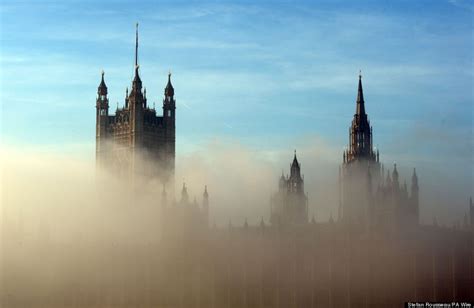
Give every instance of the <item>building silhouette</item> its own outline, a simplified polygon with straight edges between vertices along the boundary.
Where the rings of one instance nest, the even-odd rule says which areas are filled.
[[[209,226],[209,194],[206,185],[202,196],[202,202],[199,204],[195,196],[191,202],[186,184],[184,182],[181,191],[181,195],[179,200],[173,200],[175,197],[168,198],[164,184],[163,187],[161,202],[161,236],[163,240],[168,240],[173,238],[186,237],[186,238],[200,236],[208,230]]]
[[[146,88],[143,88],[139,72],[138,55],[138,23],[136,33],[134,78],[132,84],[130,94],[127,87],[124,106],[116,109],[115,114],[109,114],[109,105],[108,92],[103,73],[99,88],[96,103],[96,157],[97,165],[124,177],[132,180],[138,176],[148,179],[158,179],[164,183],[170,183],[169,187],[174,187],[175,151],[175,117],[176,103],[174,97],[174,89],[171,82],[171,74],[168,74],[168,82],[164,90],[164,97],[162,106],[163,114],[159,116],[157,110],[147,104]]]
[[[271,211],[270,216],[270,220],[271,224],[302,224],[308,222],[308,198],[304,190],[304,177],[301,173],[301,166],[297,159],[296,152],[295,150],[294,159],[290,166],[290,175],[285,177],[282,173],[278,183],[278,191],[271,197],[270,204]]]
[[[339,215],[345,225],[369,230],[376,229],[386,229],[390,231],[410,225],[417,225],[419,221],[419,195],[418,178],[414,169],[413,173],[410,193],[409,195],[406,183],[401,184],[396,164],[394,164],[393,171],[387,170],[385,179],[385,169],[379,160],[379,149],[375,150],[373,143],[373,130],[366,112],[361,73],[359,76],[358,89],[356,103],[356,110],[349,131],[349,146],[343,153],[343,162],[339,171]]]

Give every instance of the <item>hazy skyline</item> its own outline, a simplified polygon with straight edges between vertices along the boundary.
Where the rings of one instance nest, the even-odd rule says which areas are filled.
[[[466,210],[467,200],[473,189],[473,137],[472,5],[468,1],[404,1],[385,3],[366,1],[356,3],[324,1],[317,4],[307,1],[293,2],[167,2],[156,4],[149,2],[105,2],[4,1],[1,5],[1,30],[0,59],[2,141],[5,145],[24,149],[43,148],[82,157],[92,161],[94,156],[95,100],[101,69],[105,71],[112,113],[117,103],[122,107],[126,88],[130,86],[133,74],[134,24],[140,22],[140,43],[139,52],[140,72],[150,102],[160,108],[168,70],[172,70],[177,102],[177,150],[179,170],[179,157],[206,152],[206,146],[215,142],[242,146],[250,152],[276,162],[275,175],[287,168],[294,148],[301,153],[303,168],[328,161],[335,165],[342,160],[342,148],[347,145],[348,128],[354,114],[358,71],[362,70],[366,106],[374,131],[374,143],[380,148],[381,158],[388,166],[398,161],[403,177],[408,179],[414,166],[419,171],[422,194],[435,193],[421,202],[423,211],[432,206],[442,213],[451,212],[447,200],[453,203],[453,214],[457,219]],[[322,180],[307,178],[309,188]]]

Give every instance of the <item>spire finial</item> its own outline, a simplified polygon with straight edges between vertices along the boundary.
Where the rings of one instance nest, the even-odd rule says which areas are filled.
[[[138,65],[138,25],[139,25],[137,21],[136,26],[136,42],[135,59],[135,66],[137,69]]]
[[[365,115],[365,107],[363,94],[363,90],[362,86],[361,77],[362,77],[361,72],[359,72],[359,76],[358,89],[356,104],[356,114],[361,115]]]
[[[361,79],[362,78],[361,71],[359,68],[359,79]]]

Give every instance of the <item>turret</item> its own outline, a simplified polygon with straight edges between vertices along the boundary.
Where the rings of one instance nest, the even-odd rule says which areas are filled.
[[[209,223],[209,195],[207,189],[207,185],[206,185],[204,190],[203,197],[203,201],[202,205],[203,209],[205,222],[205,226],[208,227]]]
[[[296,155],[296,151],[295,149],[294,158],[292,163],[290,166],[290,176],[288,180],[289,190],[291,192],[299,193],[303,193],[304,191],[303,184],[303,180],[301,176],[301,170],[300,168],[301,166],[297,159]]]
[[[394,168],[392,174],[392,181],[393,185],[392,185],[394,192],[398,193],[400,187],[399,182],[399,174],[398,172],[396,163],[394,163]]]
[[[416,223],[419,223],[419,193],[418,178],[416,173],[416,169],[414,167],[413,171],[411,187],[411,194],[410,198],[411,200],[411,204],[413,208],[413,211],[415,215]]]
[[[171,83],[171,72],[168,75],[168,82],[166,86],[164,91],[163,108],[163,124],[165,131],[165,136],[166,138],[164,150],[165,160],[169,160],[169,170],[164,170],[166,173],[165,177],[170,177],[171,182],[175,181],[172,177],[174,173],[175,160],[175,117],[176,103],[174,97],[174,89]]]
[[[128,110],[129,105],[128,98],[129,94],[129,90],[127,86],[126,90],[125,101],[125,108],[127,108]]]
[[[174,127],[175,117],[175,112],[176,106],[174,96],[174,89],[171,82],[171,72],[169,72],[168,75],[168,81],[166,86],[164,90],[163,111],[163,116],[165,120],[166,125]]]
[[[107,136],[108,115],[109,103],[107,95],[108,91],[104,78],[104,71],[102,71],[101,76],[101,81],[98,88],[96,103],[96,154],[98,162],[100,163],[99,153],[102,151],[105,145],[103,141]]]
[[[181,194],[181,203],[184,204],[188,204],[189,202],[189,198],[186,185],[187,184],[183,183]]]

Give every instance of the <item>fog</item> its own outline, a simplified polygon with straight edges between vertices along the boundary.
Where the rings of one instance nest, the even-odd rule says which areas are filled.
[[[162,222],[173,218],[162,217],[161,204],[162,184],[138,178],[132,190],[129,183],[118,180],[113,174],[97,170],[94,160],[88,156],[72,155],[62,152],[10,146],[1,149],[2,174],[1,197],[0,302],[12,307],[113,306],[135,307],[140,303],[155,303],[151,291],[166,285],[173,289],[170,294],[183,282],[168,282],[170,273],[155,264],[169,264],[172,268],[182,255],[202,256],[212,251],[200,251],[206,246],[204,237],[193,235],[189,237],[175,237],[169,242],[162,242]],[[176,160],[176,201],[180,199],[181,186],[185,181],[191,201],[195,199],[201,205],[204,186],[207,185],[210,199],[209,225],[217,225],[216,235],[223,236],[229,225],[242,227],[247,219],[249,226],[258,226],[262,218],[268,227],[270,195],[278,189],[278,179],[282,171],[287,175],[293,156],[293,149],[286,151],[260,151],[237,144],[214,141],[200,149],[182,154]],[[316,138],[313,147],[297,149],[297,155],[301,165],[309,198],[309,217],[315,216],[317,222],[326,223],[331,214],[337,220],[337,171],[340,155],[337,150]],[[429,198],[423,190],[423,175],[420,175],[420,185],[425,199]],[[168,306],[174,306],[173,295],[168,295]],[[208,266],[202,260],[197,263],[200,269]],[[181,306],[187,306],[188,301],[180,299]],[[409,179],[408,172],[400,177]],[[167,221],[179,225],[178,221]]]

